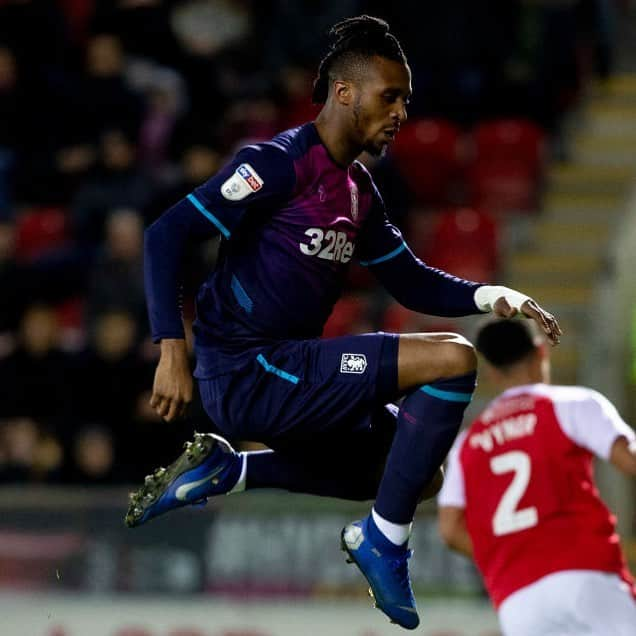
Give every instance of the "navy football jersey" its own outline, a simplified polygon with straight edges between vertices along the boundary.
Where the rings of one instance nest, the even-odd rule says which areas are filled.
[[[222,237],[218,264],[199,290],[196,306],[195,336],[198,364],[196,375],[200,378],[215,372],[218,349],[230,350],[270,339],[299,339],[319,336],[342,290],[348,267],[354,258],[367,267],[400,260],[399,256],[406,252],[410,261],[426,267],[411,254],[398,229],[389,222],[380,196],[364,166],[357,160],[347,167],[339,166],[330,156],[312,122],[280,134],[271,141],[247,146],[240,150],[230,163],[173,209],[174,220],[163,224],[177,237],[181,220],[192,213],[199,216],[194,233],[198,235],[220,233]],[[171,271],[171,263],[178,255],[165,239],[167,265],[149,246],[148,233],[154,230],[147,231],[146,284],[152,333],[155,340],[165,337],[179,337],[180,317],[176,301],[170,294],[177,281],[161,280],[163,267]],[[476,284],[454,278],[436,270],[446,284],[462,288],[460,308],[447,313],[458,315],[477,312],[472,297]]]

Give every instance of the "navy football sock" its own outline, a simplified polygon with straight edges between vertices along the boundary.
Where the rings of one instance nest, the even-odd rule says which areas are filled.
[[[354,452],[334,457],[326,454],[319,460],[299,453],[295,454],[270,451],[247,452],[246,490],[258,488],[270,488],[281,489],[293,492],[358,501],[373,500],[377,493],[381,463],[374,462],[373,458],[362,456],[356,461]]]
[[[412,521],[417,504],[423,489],[430,482],[449,451],[460,427],[464,412],[472,397],[475,385],[476,372],[465,375],[433,382],[414,391],[405,398],[400,408],[397,428],[375,502],[375,510],[384,518],[394,523],[404,524]]]

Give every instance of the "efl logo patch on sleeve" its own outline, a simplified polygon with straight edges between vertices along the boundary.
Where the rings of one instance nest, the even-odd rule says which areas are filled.
[[[367,360],[365,354],[343,353],[341,359],[340,372],[342,373],[363,374],[367,367]]]
[[[221,192],[224,198],[231,201],[238,201],[259,190],[263,187],[264,181],[253,168],[250,164],[244,163],[239,165],[231,177],[224,182],[221,187]]]

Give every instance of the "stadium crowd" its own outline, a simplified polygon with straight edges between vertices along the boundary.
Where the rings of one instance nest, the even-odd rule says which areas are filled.
[[[410,55],[414,89],[410,118],[388,158],[368,162],[393,217],[417,253],[430,263],[470,279],[496,279],[500,250],[500,215],[539,210],[542,171],[549,154],[565,153],[560,125],[593,75],[608,76],[612,66],[610,18],[621,6],[608,0],[448,2],[423,7],[409,0],[388,8],[386,2],[350,0],[312,2],[238,0],[5,0],[0,7],[0,483],[27,482],[106,484],[137,479],[161,458],[171,459],[176,441],[190,438],[194,428],[210,428],[197,403],[185,425],[160,423],[148,405],[157,350],[149,340],[143,289],[143,227],[209,177],[236,148],[313,118],[318,111],[311,103],[311,85],[326,28],[341,18],[364,12],[386,18]],[[360,268],[351,269],[350,293],[340,302],[324,334],[329,336],[373,330],[429,330],[444,325],[399,309]],[[184,283],[184,316],[192,318],[192,295],[203,272],[214,265],[218,244],[212,241],[190,255]]]

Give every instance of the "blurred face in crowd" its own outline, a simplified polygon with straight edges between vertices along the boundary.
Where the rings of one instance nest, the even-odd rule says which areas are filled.
[[[113,171],[123,171],[128,169],[134,164],[136,153],[136,147],[126,137],[120,130],[113,130],[104,134],[102,138],[101,150],[103,163],[106,168]]]
[[[106,78],[120,75],[123,69],[124,60],[122,48],[120,40],[116,37],[111,35],[99,35],[92,38],[89,42],[87,48],[87,69],[89,74],[98,77]]]
[[[75,441],[74,450],[74,456],[75,462],[80,471],[89,477],[98,478],[107,474],[113,466],[114,456],[113,440],[109,432],[99,428],[91,428],[81,431]]]
[[[183,156],[182,163],[187,182],[199,184],[205,181],[217,172],[221,164],[221,158],[220,154],[211,148],[204,146],[192,146],[186,150]]]
[[[54,312],[51,308],[39,305],[28,308],[23,317],[21,325],[21,334],[23,347],[32,355],[41,355],[45,354],[58,345],[59,335],[59,327],[57,318]]]
[[[32,464],[34,458],[39,436],[39,430],[37,424],[31,419],[22,417],[8,420],[0,430],[2,439],[6,454],[6,459],[12,463],[27,466]]]
[[[141,255],[143,243],[143,222],[140,215],[134,210],[121,209],[113,212],[109,215],[106,225],[106,230],[108,249],[109,253],[114,257],[126,261],[136,261]]]
[[[118,360],[125,356],[132,348],[135,341],[136,329],[134,321],[127,312],[119,311],[115,311],[104,314],[97,319],[95,327],[95,348],[102,358],[109,360]]]
[[[400,126],[407,118],[406,110],[411,94],[411,73],[409,67],[399,62],[376,56],[370,59],[365,65],[360,77],[355,81],[346,82],[351,93],[349,104],[351,111],[351,138],[366,151],[375,156],[381,155],[395,138]]]
[[[9,89],[14,86],[16,79],[16,70],[15,59],[12,52],[8,49],[0,46],[0,91]]]
[[[13,224],[8,222],[0,222],[0,263],[8,260],[12,258],[14,254],[15,242],[15,228]]]

